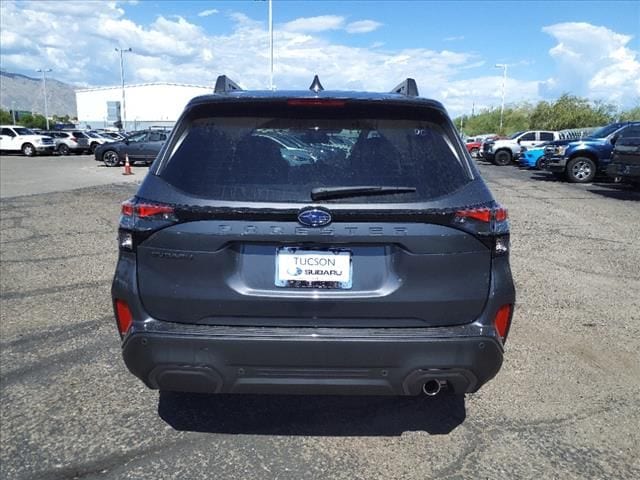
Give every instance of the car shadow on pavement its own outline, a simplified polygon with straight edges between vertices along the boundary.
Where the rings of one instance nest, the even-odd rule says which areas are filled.
[[[563,178],[559,178],[551,173],[547,173],[538,171],[532,171],[531,173],[531,177],[529,177],[533,180],[539,181],[556,182],[566,182]]]
[[[635,188],[631,185],[621,184],[600,184],[594,183],[592,187],[600,187],[597,189],[593,188],[586,190],[592,193],[613,199],[627,201],[640,201],[640,189]]]
[[[464,395],[449,395],[444,393],[434,397],[421,396],[413,397],[326,396],[242,395],[217,395],[195,394],[161,391],[159,396],[158,413],[163,420],[176,430],[183,431],[234,434],[324,436],[398,436],[407,431],[424,431],[430,434],[448,434],[463,422],[466,416]]]

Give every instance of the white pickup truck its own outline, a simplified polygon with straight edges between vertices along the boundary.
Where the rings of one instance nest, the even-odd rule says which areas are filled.
[[[531,131],[525,131],[517,132],[507,139],[491,140],[484,143],[482,151],[482,157],[498,165],[502,166],[510,164],[520,153],[523,147],[529,149],[559,139],[560,137],[559,133],[554,131],[543,131],[533,130]]]
[[[26,156],[33,156],[39,153],[43,153],[52,154],[55,149],[55,143],[51,137],[37,134],[25,127],[14,125],[0,125],[0,151],[21,152]]]

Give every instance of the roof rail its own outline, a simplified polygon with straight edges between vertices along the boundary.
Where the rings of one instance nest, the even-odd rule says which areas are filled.
[[[396,93],[408,96],[415,97],[419,96],[418,90],[416,82],[413,78],[408,78],[402,82],[392,89],[391,93]]]
[[[214,93],[219,94],[227,93],[239,90],[243,90],[239,85],[230,79],[225,75],[220,75],[217,79],[214,89]]]

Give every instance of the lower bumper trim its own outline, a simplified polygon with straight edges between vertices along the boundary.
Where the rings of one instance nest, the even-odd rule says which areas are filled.
[[[502,347],[496,339],[490,336],[460,338],[404,337],[285,337],[180,335],[175,333],[141,332],[132,332],[123,343],[123,356],[128,369],[150,388],[163,390],[212,393],[395,395],[418,395],[427,381],[438,380],[455,393],[473,392],[496,375],[502,364]]]

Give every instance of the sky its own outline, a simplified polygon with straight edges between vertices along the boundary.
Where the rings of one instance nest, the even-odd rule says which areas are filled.
[[[273,0],[274,47],[274,85],[276,89],[307,89],[316,73],[326,89],[388,91],[408,76],[416,79],[421,96],[439,99],[454,116],[501,105],[503,72],[496,64],[507,65],[506,104],[552,100],[564,93],[605,101],[624,109],[640,105],[640,1],[517,1],[374,1]],[[135,0],[123,1],[34,1],[0,0],[0,69],[37,78],[36,68],[51,68],[50,77],[82,87],[112,86],[120,83],[120,59],[116,48],[132,48],[123,58],[126,84],[165,82],[212,86],[219,74],[225,74],[247,89],[269,89],[270,83],[268,0],[204,1]]]

